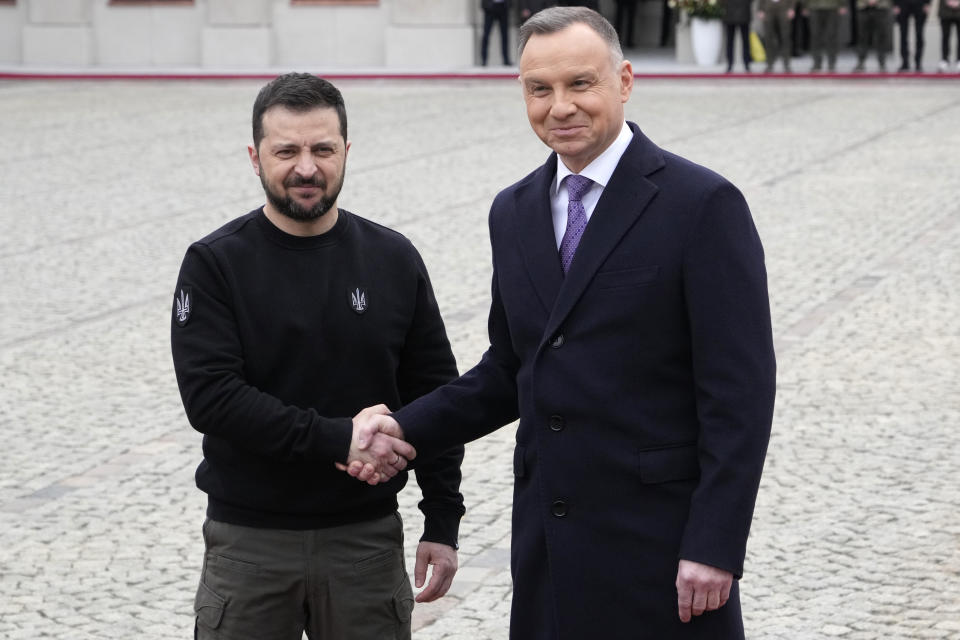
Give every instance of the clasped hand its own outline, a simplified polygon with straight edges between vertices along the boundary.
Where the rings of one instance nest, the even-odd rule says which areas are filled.
[[[364,409],[353,418],[353,434],[346,464],[336,463],[337,468],[371,485],[387,481],[406,468],[408,462],[417,456],[413,446],[403,441],[403,433],[398,423],[388,415],[389,409],[383,404]],[[417,588],[426,586],[415,598],[417,602],[431,602],[446,594],[457,571],[457,552],[453,547],[436,542],[422,541],[417,548],[414,577]],[[431,577],[427,583],[428,567],[432,567]]]
[[[337,468],[360,480],[372,485],[388,481],[406,468],[408,462],[416,457],[415,447],[403,441],[403,433],[398,423],[388,415],[389,409],[383,404],[363,409],[353,419],[353,432],[346,464],[335,463]]]

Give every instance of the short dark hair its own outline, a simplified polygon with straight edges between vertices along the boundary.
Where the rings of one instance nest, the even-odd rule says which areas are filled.
[[[259,145],[264,136],[263,125],[263,115],[269,108],[279,105],[296,112],[303,112],[319,108],[332,108],[336,110],[340,125],[340,132],[344,140],[347,141],[347,118],[344,100],[339,90],[328,81],[309,73],[289,73],[276,77],[260,90],[254,103],[252,121],[254,147],[259,150]]]
[[[594,30],[605,42],[609,47],[614,66],[624,59],[622,50],[616,30],[601,14],[589,8],[580,6],[562,6],[543,9],[532,16],[520,26],[518,41],[518,59],[522,54],[527,42],[532,35],[547,35],[561,31],[576,23],[582,23]]]

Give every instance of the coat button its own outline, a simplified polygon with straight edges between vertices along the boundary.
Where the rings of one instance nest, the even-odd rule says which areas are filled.
[[[564,518],[567,514],[567,505],[565,501],[557,499],[553,502],[551,506],[551,511],[554,516],[560,518]]]
[[[562,333],[557,333],[553,338],[550,343],[551,347],[556,349],[561,347],[564,343],[565,339]]]
[[[549,426],[552,431],[557,432],[562,431],[565,427],[565,419],[561,416],[555,415],[550,417],[549,422]]]

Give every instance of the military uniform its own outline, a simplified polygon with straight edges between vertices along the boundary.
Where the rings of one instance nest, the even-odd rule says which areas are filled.
[[[812,71],[816,72],[822,69],[823,56],[826,52],[828,71],[832,72],[836,71],[836,64],[839,36],[838,26],[841,13],[846,7],[846,0],[805,0],[805,11],[809,17],[811,33],[811,52],[813,59]]]
[[[866,58],[872,45],[876,50],[880,71],[886,71],[886,54],[889,49],[890,19],[892,4],[892,0],[857,0],[857,14],[859,38],[858,43],[858,62],[854,71],[863,71]]]
[[[758,13],[762,15],[767,57],[766,71],[771,72],[778,57],[782,57],[785,72],[791,72],[790,61],[792,48],[791,35],[791,23],[794,13],[792,0],[758,0]]]

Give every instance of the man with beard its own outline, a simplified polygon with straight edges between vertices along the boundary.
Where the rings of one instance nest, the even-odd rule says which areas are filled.
[[[359,453],[351,417],[373,403],[398,408],[456,376],[457,370],[425,267],[413,244],[399,234],[337,207],[349,148],[346,114],[342,94],[328,82],[308,74],[286,74],[261,89],[253,108],[253,141],[248,153],[266,194],[267,204],[225,225],[188,248],[176,286],[172,324],[173,359],[186,415],[194,428],[203,433],[203,459],[196,472],[197,486],[208,495],[203,569],[195,601],[197,638],[300,640],[305,630],[310,638],[409,638],[413,596],[404,564],[403,535],[396,496],[406,482],[405,466],[416,455],[410,446],[385,434],[366,457],[382,484],[360,484],[334,468]],[[416,601],[432,601],[447,592],[457,568],[456,541],[463,500],[459,491],[462,445],[418,463],[416,475],[423,494],[424,533],[416,554],[415,583],[423,587],[430,564],[433,574]]]

